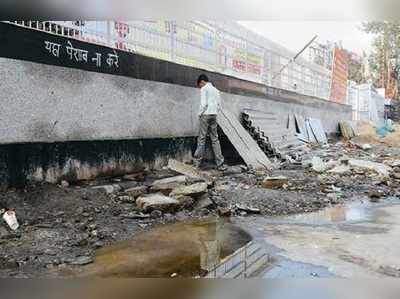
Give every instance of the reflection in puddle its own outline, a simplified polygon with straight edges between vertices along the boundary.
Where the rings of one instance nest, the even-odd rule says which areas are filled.
[[[337,206],[323,210],[318,212],[293,216],[288,218],[294,220],[298,222],[310,223],[315,224],[320,224],[326,222],[331,222],[335,223],[344,222],[353,222],[358,221],[367,220],[369,215],[368,211],[365,206],[358,205],[356,206]]]
[[[388,205],[399,204],[398,200],[394,198],[388,198],[380,203],[371,203],[368,201],[362,202],[358,201],[343,205],[334,206],[317,212],[310,213],[277,218],[273,219],[273,223],[284,223],[305,224],[320,225],[334,223],[343,223],[345,222],[350,223],[370,221],[376,222],[384,213],[379,209]]]
[[[136,236],[132,239],[98,251],[93,264],[80,268],[77,273],[72,273],[73,276],[118,277],[169,277],[175,273],[180,276],[190,277],[199,274],[204,270],[208,270],[222,259],[247,243],[251,240],[250,235],[229,223],[218,221],[213,218],[200,221],[160,226]]]

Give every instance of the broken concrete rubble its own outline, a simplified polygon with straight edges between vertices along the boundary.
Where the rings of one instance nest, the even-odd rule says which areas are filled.
[[[159,180],[155,181],[150,188],[151,193],[152,192],[161,192],[165,195],[167,195],[174,189],[181,185],[186,183],[188,179],[188,177],[184,176],[174,176],[176,177],[172,177]]]
[[[107,194],[111,194],[115,192],[117,192],[121,190],[121,187],[119,185],[115,184],[111,185],[109,185],[97,186],[93,187],[93,189],[98,190],[102,190],[106,192]]]
[[[146,219],[150,218],[150,215],[141,213],[132,212],[130,213],[121,215],[121,218],[128,219]]]
[[[242,165],[238,165],[240,166],[231,166],[227,168],[228,169],[224,171],[224,174],[225,176],[229,175],[233,175],[240,174],[248,168]]]
[[[68,181],[64,180],[61,181],[61,185],[64,189],[65,188],[69,187],[70,183],[69,185]]]
[[[383,196],[385,195],[383,191],[381,190],[371,189],[368,191],[368,195],[370,199],[370,202],[374,203],[378,203]]]
[[[251,214],[260,214],[261,212],[261,210],[260,209],[246,206],[237,204],[235,207],[237,210],[245,212]]]
[[[0,240],[5,239],[9,236],[9,234],[8,230],[4,227],[0,226]]]
[[[208,194],[205,194],[199,198],[196,203],[194,207],[194,210],[200,210],[209,208],[213,206],[214,204],[212,200],[210,198]]]
[[[180,203],[177,199],[170,197],[165,196],[162,194],[156,193],[158,194],[150,194],[145,196],[139,197],[136,201],[136,206],[146,212],[150,212],[154,210],[159,210],[163,212],[173,211],[177,211],[180,207]]]
[[[194,206],[195,202],[195,201],[192,197],[185,195],[180,195],[175,197],[179,202],[180,205],[182,209],[190,209]]]
[[[349,161],[349,165],[354,168],[357,168],[362,170],[373,171],[380,175],[384,177],[389,177],[389,173],[393,170],[390,167],[383,164],[369,161],[352,159],[350,160]]]
[[[135,198],[131,196],[120,196],[116,199],[120,202],[123,203],[135,203]]]
[[[321,158],[317,157],[313,157],[311,161],[312,169],[316,172],[321,173],[325,171],[326,171],[327,167],[324,162],[323,162]]]
[[[336,166],[332,169],[328,170],[328,173],[337,174],[346,174],[351,173],[351,167],[349,165],[343,164],[341,164]]]
[[[400,173],[398,172],[393,173],[392,175],[394,178],[399,180],[400,178]]]
[[[400,167],[400,160],[396,160],[392,162],[390,166],[393,167]]]
[[[174,197],[181,196],[193,196],[195,197],[203,194],[207,191],[208,185],[205,183],[196,183],[196,184],[185,186],[180,186],[174,189],[170,194],[170,196]]]
[[[329,186],[324,190],[328,192],[339,193],[343,190],[342,189],[334,186],[335,185],[330,185],[332,186]]]
[[[150,214],[150,217],[154,219],[155,219],[159,218],[163,216],[163,213],[161,211],[157,210],[153,210]]]
[[[215,191],[220,193],[225,191],[229,189],[230,187],[230,185],[226,183],[222,183],[224,184],[220,184],[216,185],[214,189]]]
[[[288,178],[283,176],[278,176],[280,177],[268,177],[263,180],[262,185],[264,188],[273,189],[281,188],[285,185],[288,185]]]
[[[142,195],[147,193],[148,187],[146,186],[137,186],[139,187],[135,187],[127,189],[123,192],[125,193],[132,197],[136,199],[138,197]]]
[[[229,208],[221,207],[220,206],[217,210],[219,216],[224,217],[230,217],[232,213],[231,209]]]
[[[266,175],[266,171],[264,170],[255,170],[254,173],[256,177],[264,177]]]
[[[74,265],[82,266],[85,265],[92,263],[93,263],[93,258],[89,256],[81,256],[79,257],[78,257],[69,261],[69,264]]]
[[[338,165],[338,162],[333,160],[329,160],[329,161],[325,163],[326,169],[328,170],[332,169]]]
[[[141,182],[145,180],[145,174],[142,172],[138,173],[130,174],[123,176],[123,179],[133,181]]]
[[[138,183],[133,181],[126,181],[122,182],[119,182],[118,185],[120,188],[120,190],[125,190],[133,188],[138,186]],[[119,191],[118,189],[117,191]]]
[[[373,147],[369,144],[361,144],[360,147],[361,149],[366,150],[371,150],[372,148]]]
[[[169,159],[167,168],[177,173],[182,174],[192,179],[202,180],[206,180],[205,179],[199,171],[192,166],[183,163],[173,159]]]
[[[338,202],[338,195],[334,193],[328,193],[326,196],[329,202],[333,204],[339,203]]]

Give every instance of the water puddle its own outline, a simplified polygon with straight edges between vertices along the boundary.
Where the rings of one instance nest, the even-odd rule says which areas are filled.
[[[316,277],[323,278],[329,278],[335,276],[325,268],[323,267],[299,262],[295,262],[288,259],[281,258],[277,264],[272,267],[261,276],[264,278],[276,279],[289,278],[312,278]]]
[[[212,218],[200,221],[160,226],[136,236],[131,240],[123,242],[113,246],[99,250],[96,254],[94,263],[80,268],[76,272],[67,274],[67,276],[122,277],[165,277],[176,276],[191,277],[199,274],[205,270],[209,270],[222,259],[251,241],[250,235],[230,223]]]
[[[267,222],[277,224],[293,224],[316,225],[336,224],[345,223],[354,223],[371,221],[375,221],[382,216],[379,208],[391,205],[399,204],[399,199],[389,198],[379,203],[372,203],[367,200],[361,201],[355,201],[347,204],[330,207],[317,212],[280,217],[276,217],[265,219]]]
[[[312,224],[338,223],[347,222],[356,222],[368,220],[371,216],[371,212],[368,208],[366,204],[357,203],[357,204],[338,206],[333,207],[313,213],[308,214],[304,214],[293,216],[287,218],[288,221],[292,221],[297,223]]]
[[[372,203],[368,200],[359,199],[343,205],[334,206],[314,213],[288,216],[272,217],[244,218],[237,222],[250,231],[255,239],[265,241],[265,247],[273,262],[262,276],[267,278],[316,277],[348,276],[350,272],[355,275],[364,275],[367,270],[361,269],[357,266],[348,265],[349,261],[343,261],[341,256],[349,255],[352,261],[356,258],[363,258],[377,264],[376,268],[397,261],[398,253],[389,244],[397,237],[400,227],[400,202],[398,198],[386,198],[377,203]],[[374,252],[372,260],[368,250]],[[379,263],[375,261],[376,256],[380,259]]]

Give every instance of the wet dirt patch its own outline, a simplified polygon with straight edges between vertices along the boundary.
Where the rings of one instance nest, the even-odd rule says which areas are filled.
[[[218,221],[213,217],[205,220],[167,225],[156,227],[149,231],[139,234],[131,240],[123,242],[100,250],[95,253],[94,263],[78,269],[70,269],[59,272],[60,276],[97,277],[168,277],[173,276],[190,277],[204,273],[204,266],[217,264],[221,260],[249,242],[251,238],[249,234],[230,223]]]

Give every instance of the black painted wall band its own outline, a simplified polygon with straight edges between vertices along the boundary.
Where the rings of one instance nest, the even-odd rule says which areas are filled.
[[[36,169],[41,168],[44,172],[54,167],[62,167],[66,165],[70,159],[74,159],[92,167],[102,168],[102,162],[111,160],[134,164],[133,161],[144,164],[150,164],[158,158],[164,158],[173,157],[193,150],[195,142],[194,137],[190,138],[153,139],[104,141],[88,141],[45,143],[28,143],[0,145],[0,185],[5,185],[15,187],[24,187],[28,181],[28,177],[34,173]],[[76,181],[75,174],[71,172],[66,174],[64,178],[71,182]],[[110,169],[110,173],[101,174],[105,176],[111,176],[118,173],[118,169]]]

